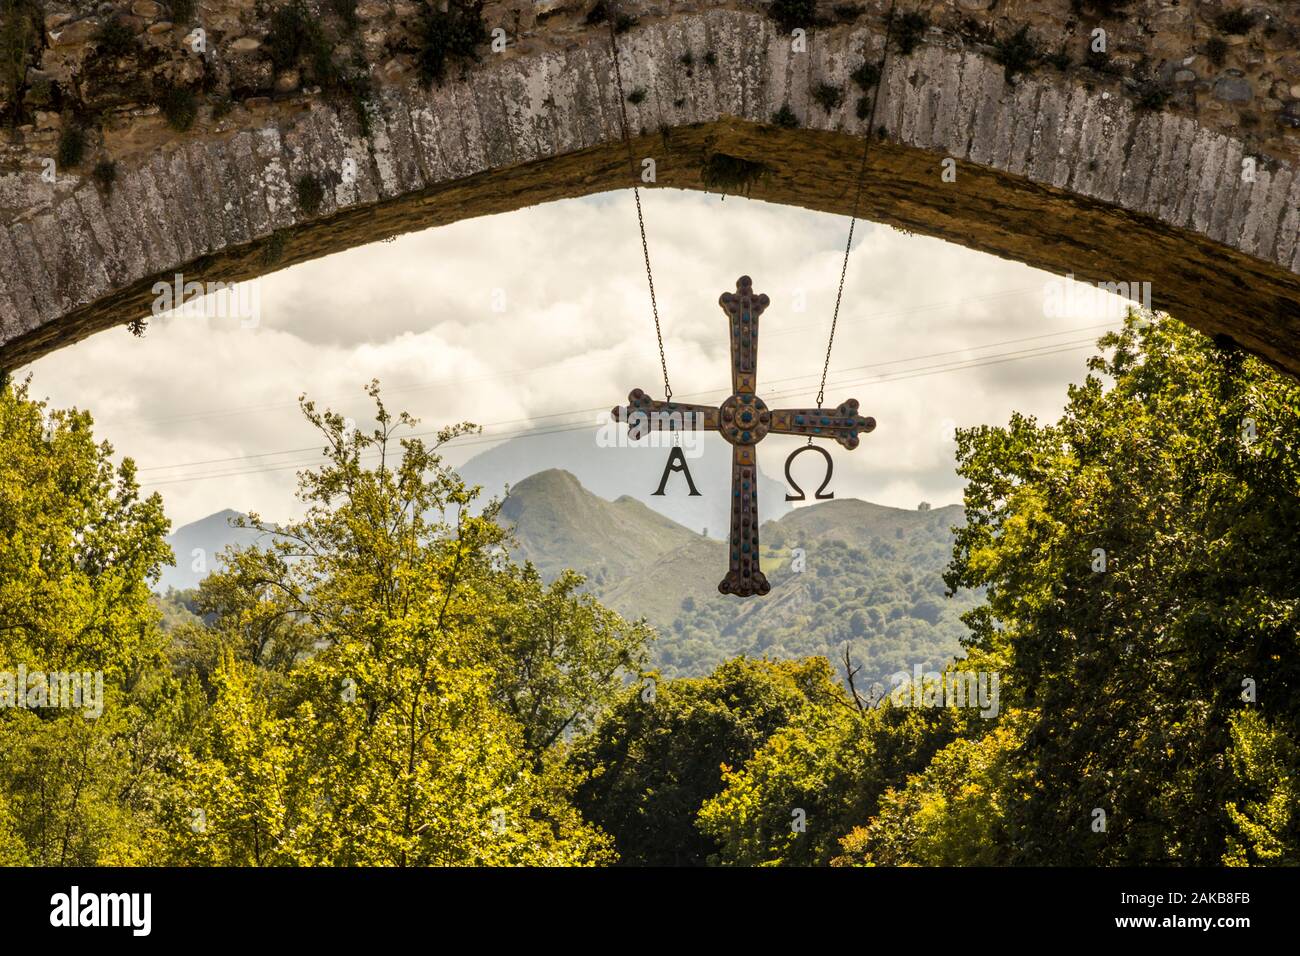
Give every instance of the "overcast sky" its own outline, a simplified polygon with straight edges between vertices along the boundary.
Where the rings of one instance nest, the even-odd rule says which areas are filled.
[[[162,492],[175,527],[228,507],[280,521],[298,514],[294,469],[313,458],[320,444],[296,407],[302,391],[364,424],[369,419],[362,384],[378,377],[391,410],[407,409],[429,427],[471,419],[497,439],[539,427],[590,426],[595,441],[598,412],[624,400],[633,386],[661,397],[661,378],[630,191],[555,203],[416,233],[283,270],[263,279],[243,299],[257,314],[242,314],[237,302],[209,299],[206,315],[167,315],[153,320],[143,340],[116,327],[30,365],[34,396],[92,411],[100,436],[137,461],[145,489]],[[1028,267],[874,224],[858,224],[825,403],[856,397],[879,425],[852,454],[834,445],[836,493],[901,507],[960,502],[961,484],[953,470],[952,426],[1006,422],[1012,408],[1053,419],[1063,406],[1066,384],[1083,378],[1088,346],[1117,315],[1079,305],[1061,310],[1044,306],[1063,280]],[[761,321],[758,392],[772,407],[812,405],[816,396],[848,219],[733,197],[655,189],[643,195],[670,376],[677,399],[719,402],[729,391],[727,324],[716,300],[744,273],[773,301]],[[762,466],[776,477],[797,440],[774,435],[759,445]],[[481,438],[447,450],[453,465],[488,447]]]

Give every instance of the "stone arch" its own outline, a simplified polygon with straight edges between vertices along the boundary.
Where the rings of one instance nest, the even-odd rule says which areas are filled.
[[[711,158],[721,155],[754,164],[749,196],[826,211],[850,213],[863,135],[874,137],[861,216],[1090,281],[1151,283],[1152,303],[1207,333],[1225,335],[1292,374],[1300,374],[1300,143],[1280,112],[1276,130],[1246,138],[1220,113],[1205,117],[1080,64],[1017,71],[999,44],[1010,28],[990,15],[986,29],[935,22],[910,54],[892,53],[881,78],[876,130],[859,115],[853,71],[881,56],[884,3],[871,1],[853,21],[811,27],[806,53],[792,50],[790,34],[755,5],[702,2],[649,10],[619,40],[635,156],[656,159],[657,185],[703,189]],[[60,174],[53,185],[40,179],[40,149],[14,139],[20,169],[0,180],[0,367],[11,369],[97,331],[147,315],[156,282],[174,278],[234,281],[414,229],[629,185],[631,179],[605,25],[538,15],[566,1],[546,0],[507,48],[431,89],[400,68],[378,76],[365,134],[353,109],[312,91],[242,103],[222,120],[206,118],[187,134],[161,132],[121,159],[111,193],[86,174]],[[1283,3],[1256,3],[1275,18],[1284,43],[1300,34],[1300,11]],[[296,185],[305,177],[323,186],[316,209],[305,210]],[[945,158],[956,160],[956,183],[940,177]],[[1195,45],[1196,23],[1179,43]]]

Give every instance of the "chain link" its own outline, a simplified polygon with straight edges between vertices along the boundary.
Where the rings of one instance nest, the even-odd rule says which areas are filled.
[[[818,410],[822,407],[826,383],[851,248],[866,172],[869,147],[876,128],[876,111],[880,96],[880,86],[885,80],[885,69],[892,32],[896,0],[891,0],[886,21],[886,34],[877,71],[877,78],[867,130],[865,135],[852,215],[843,259],[822,375],[816,402]]]
[[[627,148],[628,158],[646,273],[664,383],[665,400],[671,400],[672,392],[669,382],[663,338],[657,304],[642,207],[639,195],[637,171],[631,140],[616,37],[616,17],[611,0],[602,0],[609,26],[611,50],[618,94],[623,137]]]

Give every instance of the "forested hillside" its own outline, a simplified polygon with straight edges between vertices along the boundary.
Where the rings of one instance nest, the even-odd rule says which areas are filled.
[[[888,675],[920,663],[938,668],[957,653],[966,630],[959,617],[979,600],[976,591],[948,599],[942,575],[952,550],[952,528],[963,521],[960,506],[910,512],[852,499],[826,501],[795,510],[763,525],[764,569],[774,589],[762,601],[746,601],[716,592],[727,563],[725,543],[709,540],[675,524],[626,496],[610,503],[584,490],[572,475],[553,469],[514,485],[500,513],[518,540],[517,557],[533,562],[548,580],[569,567],[587,576],[587,587],[605,604],[629,618],[645,617],[660,635],[652,648],[652,660],[665,676],[700,676],[735,654],[791,659],[818,654],[838,659],[846,642],[850,643],[867,682],[887,682]]]

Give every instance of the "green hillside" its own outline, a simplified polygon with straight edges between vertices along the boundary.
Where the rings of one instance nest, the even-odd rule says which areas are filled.
[[[922,512],[891,508],[853,499],[834,500],[801,508],[763,526],[764,567],[773,587],[767,598],[745,600],[717,593],[716,586],[726,570],[725,544],[702,537],[627,497],[611,502],[590,493],[569,473],[550,469],[513,486],[501,513],[518,538],[517,557],[530,559],[548,579],[567,566],[588,576],[588,586],[603,602],[628,617],[645,617],[661,635],[653,648],[653,661],[666,676],[701,675],[735,654],[790,658],[822,653],[836,660],[848,641],[867,681],[888,684],[888,675],[923,663],[937,668],[956,653],[965,628],[958,616],[977,600],[969,593],[947,599],[941,575],[951,553],[951,527],[963,521],[959,505]],[[804,550],[804,571],[792,570],[795,548]]]

